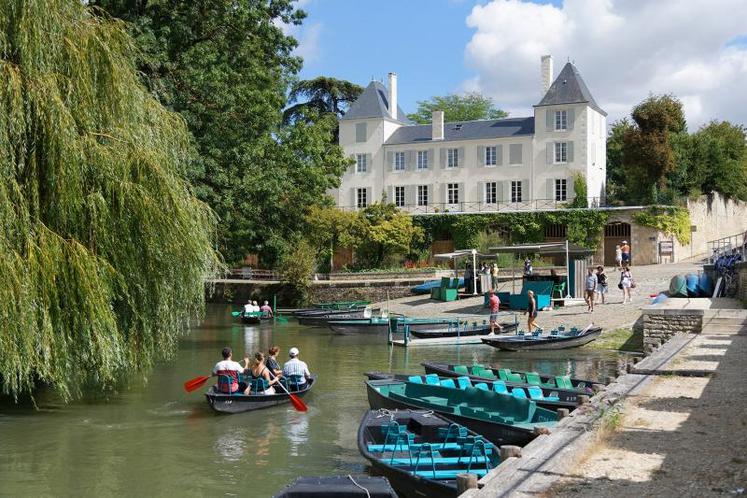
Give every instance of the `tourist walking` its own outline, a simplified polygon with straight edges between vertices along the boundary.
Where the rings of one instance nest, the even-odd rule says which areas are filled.
[[[535,321],[538,314],[537,305],[534,293],[531,289],[527,293],[528,300],[527,309],[528,318],[527,325],[527,332],[530,333],[532,332],[533,328],[537,327]]]
[[[587,312],[593,312],[594,304],[595,293],[598,285],[598,280],[593,268],[588,266],[587,270],[587,274],[585,282],[585,300],[587,304]]]
[[[630,265],[631,261],[631,248],[627,241],[623,239],[621,249],[621,256],[622,266],[626,266]]]
[[[631,289],[634,285],[632,274],[628,266],[627,265],[622,268],[620,282],[618,286],[623,292],[623,304],[627,304],[632,302],[631,293]]]
[[[602,304],[605,304],[605,296],[608,292],[608,287],[607,276],[604,270],[604,267],[600,265],[597,268],[597,289],[596,291],[600,298]]]
[[[619,244],[615,246],[615,253],[616,271],[621,271],[622,269],[622,251],[620,246]]]
[[[501,326],[497,323],[499,310],[500,306],[500,300],[493,290],[489,291],[490,325],[490,335],[495,335],[495,329],[497,328],[499,332],[503,332]]]

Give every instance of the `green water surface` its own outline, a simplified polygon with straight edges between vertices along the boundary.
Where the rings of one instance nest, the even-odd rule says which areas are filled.
[[[15,403],[9,398],[0,398],[0,497],[205,496],[268,497],[299,475],[327,475],[365,472],[366,466],[355,445],[358,423],[367,406],[363,372],[375,370],[411,373],[422,373],[421,360],[468,363],[474,360],[513,368],[604,380],[614,373],[624,358],[613,352],[574,350],[556,352],[502,353],[488,346],[392,348],[386,345],[386,336],[338,336],[325,329],[300,326],[293,321],[286,325],[243,326],[230,317],[230,306],[210,305],[205,321],[191,330],[180,343],[174,359],[155,368],[146,381],[137,379],[115,394],[88,393],[85,399],[64,406],[51,392],[36,393],[36,410],[30,402]],[[320,380],[305,400],[309,407],[308,413],[298,413],[289,405],[233,415],[217,415],[207,406],[202,389],[187,395],[181,385],[190,378],[209,373],[225,345],[231,346],[238,357],[277,345],[281,348],[280,360],[284,360],[290,347],[295,346]]]

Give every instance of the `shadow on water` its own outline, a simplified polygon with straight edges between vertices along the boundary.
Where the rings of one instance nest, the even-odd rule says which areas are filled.
[[[363,372],[374,371],[421,373],[420,363],[425,360],[463,363],[477,361],[521,370],[532,369],[552,374],[564,374],[605,380],[616,372],[621,356],[613,352],[573,350],[568,352],[532,353],[503,353],[486,346],[396,348],[387,346],[385,334],[336,335],[323,328],[265,323],[248,327],[233,321],[229,306],[209,306],[207,318],[184,337],[174,358],[151,371],[147,380],[133,379],[115,395],[88,391],[83,399],[65,406],[50,391],[42,390],[35,394],[38,411],[28,399],[14,405],[12,399],[0,398],[0,484],[0,496],[48,495],[63,496],[170,496],[177,490],[184,496],[224,495],[269,496],[298,475],[324,475],[364,471],[364,462],[357,452],[355,437],[360,418],[367,406]],[[187,395],[181,387],[186,380],[209,373],[225,345],[233,347],[236,359],[277,344],[281,350],[279,360],[284,361],[290,347],[299,347],[302,357],[319,376],[318,383],[306,399],[309,413],[298,413],[289,405],[233,415],[216,415],[206,403],[203,389]]]

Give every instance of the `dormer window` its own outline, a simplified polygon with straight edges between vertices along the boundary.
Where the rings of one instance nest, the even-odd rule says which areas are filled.
[[[559,111],[555,111],[555,131],[567,131],[567,126],[568,118],[566,110],[561,110]]]

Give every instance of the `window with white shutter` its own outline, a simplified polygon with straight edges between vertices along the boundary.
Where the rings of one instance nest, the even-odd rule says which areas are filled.
[[[511,202],[522,202],[522,181],[511,181]]]
[[[429,201],[428,196],[428,185],[417,185],[417,206],[427,206]]]
[[[567,179],[555,179],[555,201],[567,201]]]
[[[492,204],[497,203],[497,182],[485,182],[485,203]]]
[[[356,193],[356,206],[359,208],[363,208],[367,207],[367,188],[357,188]]]
[[[447,204],[459,204],[459,183],[447,183]]]
[[[405,152],[394,152],[393,161],[394,161],[393,168],[394,171],[404,171],[406,167],[405,158]]]
[[[484,166],[496,166],[497,162],[496,161],[497,154],[496,153],[496,146],[489,146],[485,148],[485,158]]]
[[[561,110],[559,111],[555,111],[555,131],[566,131],[568,128],[568,115],[566,110]]]
[[[394,202],[397,207],[405,207],[405,186],[394,186]]]
[[[356,154],[356,172],[359,173],[365,173],[367,170],[367,155],[365,154]]]
[[[447,168],[458,168],[459,164],[459,149],[455,148],[447,149]]]
[[[554,142],[554,163],[559,164],[568,162],[568,142]]]
[[[428,169],[428,151],[418,151],[417,154],[417,169],[420,170],[424,170]]]

